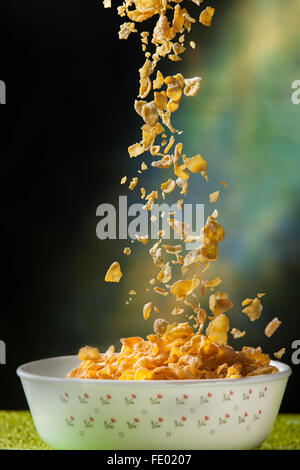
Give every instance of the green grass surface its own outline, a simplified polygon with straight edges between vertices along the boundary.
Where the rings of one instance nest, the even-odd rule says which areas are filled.
[[[280,414],[277,418],[273,427],[272,432],[267,440],[263,443],[259,449],[266,450],[300,450],[300,414]]]
[[[50,450],[50,447],[46,445],[39,436],[35,428],[31,415],[29,411],[0,411],[0,449],[36,450]]]
[[[33,450],[50,450],[51,448],[44,443],[40,438],[34,426],[32,418],[28,410],[19,412],[11,411],[0,411],[0,449]],[[262,450],[296,450],[300,450],[300,415],[284,414],[280,414],[277,418],[271,434],[259,449]]]

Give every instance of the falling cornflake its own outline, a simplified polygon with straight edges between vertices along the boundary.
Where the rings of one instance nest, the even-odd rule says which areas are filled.
[[[267,337],[271,337],[279,327],[280,326],[282,322],[276,317],[272,319],[266,327],[265,330],[265,334]]]
[[[214,14],[215,9],[212,7],[208,7],[206,8],[201,13],[199,19],[200,23],[206,26],[211,26],[212,20],[212,18]]]
[[[242,302],[242,306],[246,306],[245,307],[242,311],[244,313],[249,317],[251,321],[254,321],[258,319],[261,315],[261,313],[263,309],[263,307],[258,297],[254,298],[256,299],[246,299]]]
[[[234,339],[238,339],[245,336],[246,335],[246,331],[240,331],[240,330],[236,328],[232,328],[231,333],[233,335]]]
[[[284,348],[282,348],[277,352],[274,353],[274,355],[277,359],[281,359],[284,354],[285,354],[286,350],[286,348],[282,347]]]
[[[108,270],[105,277],[105,282],[119,282],[123,274],[122,274],[119,262],[115,261],[117,262],[112,263],[112,264]]]
[[[212,203],[213,203],[217,202],[218,199],[220,194],[220,191],[216,191],[214,192],[209,195],[210,201]]]
[[[151,301],[147,303],[146,303],[143,308],[143,316],[146,321],[150,316],[153,304],[153,302]]]

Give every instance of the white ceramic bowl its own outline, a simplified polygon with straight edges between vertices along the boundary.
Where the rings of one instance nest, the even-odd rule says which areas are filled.
[[[152,381],[121,381],[66,378],[65,374],[79,364],[77,356],[68,356],[45,359],[28,363],[18,368],[17,373],[20,377],[37,430],[44,441],[56,449],[169,449],[251,449],[260,445],[269,435],[277,415],[291,369],[281,362],[274,361],[270,362],[280,370],[276,373],[239,379]]]

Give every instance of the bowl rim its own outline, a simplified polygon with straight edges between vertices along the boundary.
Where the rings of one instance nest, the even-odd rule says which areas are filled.
[[[279,371],[272,374],[265,374],[247,377],[227,379],[222,378],[218,379],[211,379],[157,380],[142,380],[138,381],[134,380],[93,379],[89,379],[62,377],[45,376],[26,371],[26,368],[36,365],[45,361],[74,359],[78,356],[75,355],[70,355],[66,356],[59,356],[32,361],[24,364],[18,367],[16,373],[22,379],[38,382],[73,384],[92,384],[95,386],[106,385],[117,386],[121,384],[127,386],[137,385],[140,386],[161,386],[162,384],[171,386],[186,385],[215,385],[232,384],[263,383],[290,377],[292,370],[287,364],[278,361],[270,361],[270,365],[277,367]]]

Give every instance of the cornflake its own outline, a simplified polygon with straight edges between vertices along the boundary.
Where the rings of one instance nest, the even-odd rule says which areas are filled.
[[[206,263],[211,262],[216,260],[218,256],[218,244],[224,240],[225,235],[225,231],[223,227],[217,222],[213,216],[209,216],[204,227],[201,232],[201,236],[202,240],[200,250],[201,258],[202,256],[201,262]]]
[[[173,135],[170,138],[169,142],[165,149],[164,148],[164,153],[167,154],[173,145],[175,141],[175,139]]]
[[[158,273],[157,278],[161,283],[166,284],[171,280],[172,276],[172,271],[169,262],[167,262],[162,268],[160,272]]]
[[[181,252],[183,248],[182,249],[182,245],[163,245],[163,247],[167,253],[172,254],[176,254]]]
[[[204,171],[206,171],[208,167],[208,164],[200,154],[199,154],[185,160],[185,163],[187,167],[192,173],[196,173]]]
[[[160,89],[164,84],[164,78],[162,73],[158,70],[157,73],[156,78],[153,82],[153,89]]]
[[[161,184],[161,188],[163,192],[168,194],[172,192],[175,189],[176,185],[175,181],[171,179],[168,179],[167,181]]]
[[[209,307],[214,316],[217,316],[226,312],[232,308],[233,304],[230,300],[227,293],[225,292],[217,292],[209,297]]]
[[[123,40],[124,39],[128,39],[129,35],[134,32],[138,32],[137,31],[135,28],[135,23],[133,22],[126,22],[121,25],[120,24],[119,39]]]
[[[152,210],[155,200],[158,199],[158,192],[156,191],[152,191],[151,193],[146,196],[146,200],[149,201],[145,204],[144,208],[150,211]]]
[[[246,331],[241,331],[236,328],[232,328],[231,333],[233,335],[234,339],[238,339],[245,336],[246,335]]]
[[[218,200],[220,193],[220,191],[215,191],[217,192],[211,193],[209,196],[211,204],[212,203],[218,202],[216,201]]]
[[[98,348],[91,347],[89,346],[85,346],[79,350],[78,356],[80,360],[85,361],[92,360],[90,361],[95,361],[99,358],[100,354]]]
[[[184,258],[183,267],[183,268],[186,273],[186,270],[190,265],[195,264],[200,261],[202,260],[202,255],[201,257],[200,249],[196,249],[198,250],[190,250]]]
[[[128,256],[131,254],[131,250],[130,247],[125,247],[123,251],[124,254]]]
[[[115,261],[117,262],[112,263],[105,276],[105,282],[119,282],[123,274],[122,274],[119,262]]]
[[[220,284],[222,283],[222,279],[220,277],[216,277],[215,279],[209,281],[207,280],[203,280],[202,283],[203,286],[208,288],[212,289],[216,287]],[[223,299],[228,298],[228,297],[227,293],[223,293],[217,292],[214,299],[221,300],[220,294],[223,294]],[[217,295],[218,293],[218,297]]]
[[[138,177],[133,177],[129,185],[129,189],[132,190],[135,188],[138,182]]]
[[[180,280],[175,282],[171,287],[170,292],[176,296],[178,300],[183,299],[187,296],[191,294],[198,286],[200,284],[200,280],[198,276],[194,275],[192,279],[188,280]]]
[[[197,95],[200,88],[200,84],[202,79],[201,77],[192,77],[194,78],[186,79],[184,80],[185,86],[184,90],[184,94],[189,97],[190,96],[195,96]]]
[[[282,322],[276,317],[269,322],[265,329],[265,334],[267,337],[271,337],[281,324]]]
[[[212,18],[214,14],[215,9],[212,7],[207,7],[206,9],[202,11],[199,18],[199,22],[204,25],[207,26],[211,26]]]
[[[182,315],[180,314],[184,313],[184,309],[180,308],[176,306],[175,306],[171,312],[172,315]]]
[[[190,233],[190,228],[188,224],[184,222],[179,221],[175,219],[168,218],[167,221],[168,223],[175,232],[179,234],[182,239],[185,239]]]
[[[144,152],[144,148],[143,147],[140,143],[136,143],[129,147],[128,146],[128,151],[130,158],[136,157],[140,155]]]
[[[176,162],[173,163],[174,167],[174,172],[176,176],[182,180],[188,180],[190,176],[187,170],[186,169],[186,163],[180,165]]]
[[[177,43],[173,43],[173,50],[175,55],[177,55],[181,54],[186,50],[184,46],[180,43],[179,42]]]
[[[181,143],[177,143],[175,147],[173,160],[174,162],[178,162],[178,160],[179,160],[182,153],[183,148],[183,144]]]
[[[153,304],[153,302],[151,301],[147,303],[146,303],[143,308],[143,316],[146,321],[150,316]]]
[[[179,177],[176,181],[177,186],[181,188],[181,190],[182,190],[180,194],[186,195],[188,190],[188,181],[186,181],[180,178]]]
[[[160,239],[157,243],[155,243],[149,251],[149,252],[153,259],[154,264],[159,267],[161,267],[163,264],[162,252],[162,248],[160,247],[161,241]]]
[[[166,296],[170,293],[168,291],[162,288],[158,287],[154,287],[153,290],[157,293],[164,296]]]
[[[160,150],[160,146],[158,145],[154,146],[153,145],[150,149],[150,152],[152,156],[154,156],[158,154]]]
[[[142,236],[136,235],[136,239],[141,243],[143,244],[147,244],[148,242],[148,235]]]
[[[282,347],[284,348],[282,348],[277,352],[274,353],[274,355],[277,359],[281,359],[284,354],[285,354],[286,350],[286,348]]]
[[[156,319],[154,323],[154,332],[159,335],[160,335],[164,334],[167,328],[168,324],[168,323],[166,320],[162,319]]]
[[[211,320],[206,330],[206,335],[210,338],[215,342],[219,344],[226,344],[227,342],[227,333],[229,330],[229,321],[228,317],[224,314],[221,314],[212,320]]]
[[[246,306],[250,304],[251,303],[253,299],[247,298],[242,301],[242,306]]]
[[[244,306],[246,301],[247,302],[247,306],[241,311],[244,313],[249,317],[251,321],[254,321],[258,319],[261,315],[263,308],[259,299],[259,298],[256,297],[255,299],[245,299],[242,304]]]
[[[184,206],[184,204],[183,199],[179,199],[176,204],[179,210],[183,210]]]
[[[146,191],[144,187],[142,187],[141,190],[141,199],[144,199],[146,195]]]
[[[170,60],[175,62],[178,61],[182,60],[178,55],[174,54],[171,54],[168,56]]]

